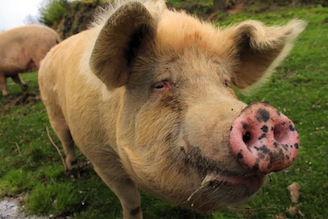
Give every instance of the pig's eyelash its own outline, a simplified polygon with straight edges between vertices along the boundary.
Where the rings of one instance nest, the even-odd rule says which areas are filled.
[[[151,86],[151,90],[154,92],[161,92],[168,91],[170,89],[171,85],[171,84],[168,80],[164,80],[162,81],[156,82]]]

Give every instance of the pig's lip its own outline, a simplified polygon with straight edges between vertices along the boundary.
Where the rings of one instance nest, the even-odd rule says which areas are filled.
[[[240,176],[232,174],[211,173],[207,175],[204,179],[202,183],[203,186],[206,185],[209,187],[216,188],[223,186],[242,186],[247,188],[250,193],[255,193],[262,185],[264,181],[265,177],[265,175],[258,175],[244,176]]]

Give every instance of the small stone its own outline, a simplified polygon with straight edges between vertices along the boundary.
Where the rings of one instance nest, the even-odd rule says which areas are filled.
[[[300,188],[301,188],[299,184],[300,183],[294,182],[287,187],[289,191],[291,199],[291,200],[293,203],[297,203],[299,201],[300,195]]]

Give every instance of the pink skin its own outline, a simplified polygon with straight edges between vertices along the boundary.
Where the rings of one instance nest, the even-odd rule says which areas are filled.
[[[287,117],[268,104],[264,103],[254,103],[244,109],[233,123],[230,133],[230,143],[232,153],[236,155],[239,162],[242,163],[247,167],[262,174],[279,171],[290,166],[297,156],[299,145],[299,137],[293,122]]]

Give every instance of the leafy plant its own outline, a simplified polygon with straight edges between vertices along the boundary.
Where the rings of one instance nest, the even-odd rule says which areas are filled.
[[[40,9],[40,14],[41,14],[40,18],[40,22],[46,24],[44,25],[50,26],[59,21],[63,18],[66,12],[67,0],[49,0],[48,4],[44,7]]]

